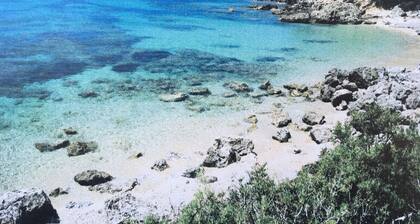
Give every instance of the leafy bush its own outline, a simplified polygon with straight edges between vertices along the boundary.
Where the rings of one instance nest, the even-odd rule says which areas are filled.
[[[199,192],[191,203],[182,210],[177,223],[333,223],[391,223],[398,218],[405,217],[403,223],[415,223],[419,221],[418,212],[420,205],[420,190],[419,186],[420,168],[420,136],[414,125],[404,128],[400,127],[404,122],[397,113],[374,105],[367,108],[365,112],[353,113],[351,122],[344,124],[338,124],[334,131],[338,145],[335,149],[325,152],[317,163],[305,166],[295,179],[278,184],[268,177],[265,166],[257,167],[250,175],[250,181],[231,191],[226,195],[216,195],[210,192]]]

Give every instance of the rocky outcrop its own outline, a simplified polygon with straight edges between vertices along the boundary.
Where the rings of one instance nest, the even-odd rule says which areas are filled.
[[[320,0],[316,1],[310,0],[298,0],[296,1],[288,1],[292,3],[280,10],[273,10],[274,13],[280,16],[281,20],[286,22],[305,23],[313,23],[336,24],[358,24],[362,22],[361,16],[365,13],[357,5],[352,2],[347,1],[343,0]]]
[[[78,183],[83,186],[92,186],[104,183],[112,180],[113,178],[111,175],[105,172],[96,170],[86,170],[88,171],[84,171],[78,174],[74,177],[74,181]]]
[[[234,162],[240,161],[241,157],[253,153],[254,145],[252,141],[247,139],[239,138],[233,138],[227,137],[229,138],[222,138],[216,139],[214,145],[207,151],[207,155],[202,165],[206,167],[216,167],[221,168],[225,167]]]
[[[56,211],[53,207],[50,200],[46,194],[42,190],[36,189],[30,189],[26,190],[12,191],[3,194],[0,198],[0,224],[10,224],[14,223],[19,224],[31,224],[38,223],[36,224],[56,223],[60,223],[59,217]]]
[[[98,146],[99,145],[95,142],[91,141],[92,142],[75,142],[71,144],[67,147],[67,152],[68,156],[77,156],[85,154],[97,150]]]

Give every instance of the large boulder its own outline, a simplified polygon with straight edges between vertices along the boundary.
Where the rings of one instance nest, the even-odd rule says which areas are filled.
[[[95,151],[98,147],[98,145],[96,142],[90,141],[92,142],[75,142],[71,144],[67,147],[67,152],[68,156],[77,156],[85,154],[91,152]]]
[[[56,211],[53,207],[50,200],[46,194],[46,193],[41,190],[32,188],[34,189],[20,190],[7,192],[0,196],[0,224],[35,224],[58,223],[60,222],[59,217]]]
[[[283,111],[274,111],[272,115],[272,124],[277,127],[284,127],[288,125],[288,124],[292,122],[292,121],[288,113]]]
[[[324,124],[325,122],[325,116],[320,114],[316,112],[310,111],[311,112],[306,112],[303,117],[302,120],[305,124],[311,125]]]
[[[216,167],[220,168],[225,167],[232,163],[239,161],[243,155],[244,156],[253,153],[254,145],[252,141],[247,139],[239,138],[233,138],[227,137],[229,138],[220,138],[216,139],[214,145],[210,148],[209,148],[207,152],[207,156],[204,161],[202,165],[206,167]]]
[[[328,128],[323,128],[317,127],[319,128],[315,128],[310,131],[310,136],[314,142],[315,141],[318,144],[325,143],[331,141],[332,137],[332,131]]]
[[[287,142],[288,142],[288,141],[291,137],[291,135],[288,129],[286,128],[282,128],[278,130],[276,135],[272,136],[273,139],[278,141],[282,143]]]
[[[409,109],[416,109],[420,107],[420,91],[416,91],[409,95],[406,100],[406,107]]]
[[[333,94],[333,95],[331,99],[332,103],[333,106],[335,107],[340,105],[342,101],[348,102],[353,101],[353,93],[349,90],[345,89],[341,89],[337,91]]]
[[[74,181],[75,181],[81,185],[84,186],[92,186],[104,183],[112,180],[113,178],[111,175],[105,172],[96,170],[86,170],[88,171],[84,171],[78,174],[74,177]]]

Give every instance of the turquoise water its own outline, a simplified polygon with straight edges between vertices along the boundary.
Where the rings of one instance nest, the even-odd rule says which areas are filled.
[[[64,139],[61,128],[72,127],[77,128],[81,134],[71,140],[94,140],[102,143],[101,153],[119,155],[106,141],[110,136],[128,144],[122,147],[126,151],[135,150],[137,144],[143,147],[158,148],[150,145],[165,122],[178,119],[188,121],[189,117],[224,116],[233,110],[243,110],[257,104],[254,100],[244,97],[225,99],[221,96],[226,90],[222,83],[232,80],[246,81],[255,88],[261,80],[269,79],[277,85],[290,81],[311,82],[319,79],[325,71],[333,67],[344,68],[375,64],[395,58],[404,51],[411,40],[396,33],[372,27],[356,26],[326,26],[289,24],[281,23],[268,12],[249,11],[245,7],[251,2],[227,0],[189,1],[130,0],[122,1],[90,0],[63,1],[53,0],[22,0],[14,2],[0,2],[0,110],[0,191],[44,182],[48,171],[64,171],[68,167],[88,167],[90,158],[83,162],[70,161],[63,152],[40,153],[32,146],[36,142],[52,142]],[[159,94],[180,91],[188,91],[192,82],[201,81],[213,94],[208,97],[196,97],[187,102],[175,104],[162,103],[157,100]],[[78,94],[85,91],[94,91],[100,96],[87,99],[81,98]],[[200,107],[204,109],[204,113],[195,113],[190,107]],[[136,135],[129,131],[144,126]],[[236,12],[228,13],[228,7],[234,7]],[[177,129],[165,127],[165,131],[172,132]]]

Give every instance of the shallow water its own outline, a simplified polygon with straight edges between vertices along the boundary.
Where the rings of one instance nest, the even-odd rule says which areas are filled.
[[[259,12],[246,10],[247,1],[220,0],[198,1],[177,0],[173,1],[129,0],[121,2],[101,0],[83,0],[71,1],[45,0],[41,1],[23,0],[16,2],[0,2],[1,15],[0,24],[0,191],[24,187],[41,185],[53,181],[56,174],[112,163],[112,159],[125,159],[127,155],[140,149],[154,151],[169,147],[162,144],[159,138],[176,131],[177,127],[166,126],[175,120],[186,125],[192,120],[224,116],[233,111],[243,110],[254,106],[258,103],[248,97],[222,98],[221,94],[228,92],[223,86],[224,82],[231,80],[246,81],[255,88],[260,81],[267,79],[278,85],[289,81],[312,82],[319,79],[325,71],[334,67],[347,68],[362,65],[380,65],[384,62],[398,58],[414,40],[407,36],[373,27],[355,26],[331,26],[288,24],[281,23],[268,12]],[[63,150],[47,153],[40,153],[32,146],[37,142],[53,142],[67,138],[74,140],[93,140],[99,143],[100,152],[69,159]],[[196,81],[212,90],[212,95],[207,97],[193,97],[185,103],[165,103],[158,101],[158,94],[188,90]],[[73,137],[64,136],[62,128],[74,127],[80,134]],[[83,98],[78,95],[87,91],[95,91],[99,97]],[[230,14],[227,9],[232,6],[237,10]],[[194,112],[198,108],[206,111],[200,113]]]

